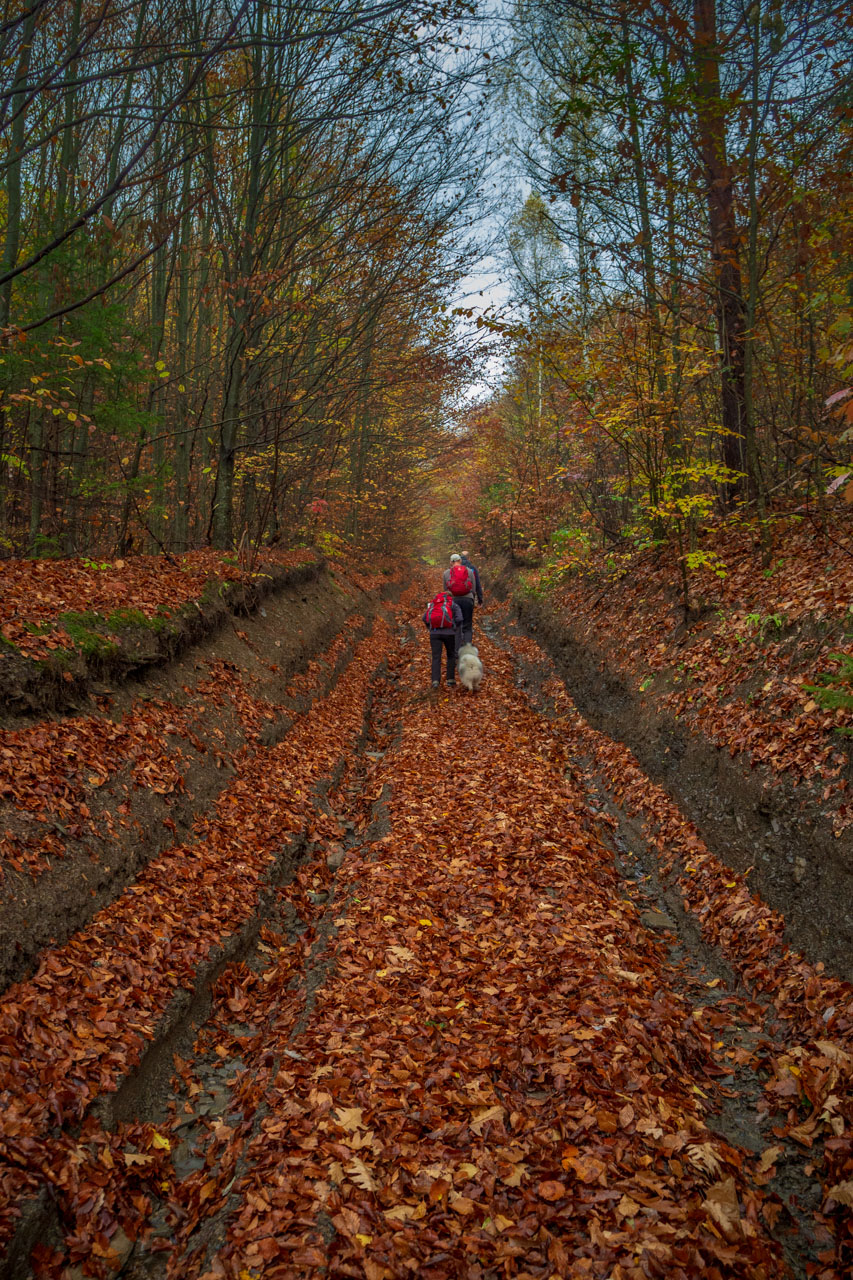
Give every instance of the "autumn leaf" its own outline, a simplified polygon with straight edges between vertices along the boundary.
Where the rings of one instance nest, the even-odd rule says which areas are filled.
[[[340,1108],[336,1111],[335,1116],[336,1123],[347,1132],[354,1132],[363,1125],[363,1108]]]
[[[537,1194],[543,1199],[547,1201],[552,1202],[565,1198],[567,1192],[564,1184],[555,1180],[546,1180],[539,1183],[537,1187]]]
[[[758,1164],[758,1168],[761,1173],[765,1172],[774,1165],[778,1158],[784,1154],[784,1150],[781,1146],[775,1145],[765,1149],[760,1156]]]
[[[739,1238],[741,1213],[734,1178],[730,1177],[712,1185],[708,1190],[704,1203],[705,1208],[711,1218],[721,1229],[727,1239]]]
[[[346,1172],[352,1181],[359,1187],[365,1190],[374,1191],[377,1189],[375,1181],[370,1171],[359,1157],[355,1157],[344,1166]]]
[[[498,1104],[487,1108],[477,1108],[474,1119],[469,1122],[469,1126],[472,1132],[481,1135],[486,1124],[492,1121],[502,1121],[505,1114],[504,1108]]]

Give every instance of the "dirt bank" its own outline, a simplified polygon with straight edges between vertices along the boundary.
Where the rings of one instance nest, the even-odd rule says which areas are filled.
[[[495,579],[495,590],[509,600],[522,627],[530,632],[550,654],[580,712],[594,728],[629,747],[646,773],[666,790],[696,826],[704,842],[729,866],[749,873],[749,885],[786,917],[788,942],[844,977],[853,977],[853,859],[849,830],[838,838],[815,793],[759,764],[751,768],[746,756],[733,756],[663,709],[654,689],[644,693],[610,668],[605,656],[551,607],[547,599],[524,594],[506,570]]]
[[[214,633],[183,651],[178,659],[151,667],[144,676],[125,680],[115,693],[101,682],[94,690],[97,704],[92,715],[19,720],[2,737],[8,765],[0,817],[3,887],[0,905],[0,989],[30,973],[44,947],[62,943],[123,891],[145,865],[166,848],[189,837],[194,823],[212,808],[234,774],[237,760],[277,741],[313,697],[328,691],[368,626],[381,594],[378,586],[366,592],[349,579],[318,565],[292,573],[271,592],[256,600],[251,616],[221,615]],[[298,673],[319,660],[322,679],[310,695],[302,689]]]
[[[6,618],[0,644],[0,725],[14,722],[16,718],[84,709],[98,693],[99,681],[117,684],[176,658],[192,646],[215,635],[236,616],[252,615],[268,596],[315,582],[325,571],[325,561],[315,552],[301,550],[281,555],[281,563],[267,561],[254,573],[237,575],[237,569],[217,563],[212,574],[179,574],[168,603],[159,606],[156,615],[137,608],[132,573],[123,561],[121,572],[105,564],[99,581],[87,581],[91,573],[78,583],[79,597],[69,588],[64,604],[74,603],[75,611],[56,616],[56,586],[52,595],[39,592],[40,571],[56,571],[57,565],[35,561],[22,562],[36,577],[26,598],[20,582],[12,580],[8,565],[0,580],[11,599],[3,601]],[[126,607],[110,611],[101,599],[108,579]],[[58,572],[73,581],[80,568],[72,562],[60,562]],[[10,630],[31,652],[9,641]]]

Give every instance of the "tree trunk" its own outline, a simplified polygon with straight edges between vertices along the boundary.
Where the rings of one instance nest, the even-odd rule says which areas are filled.
[[[694,0],[694,48],[697,75],[696,104],[699,152],[704,171],[706,198],[708,208],[713,285],[721,363],[722,458],[725,465],[734,473],[724,488],[725,500],[730,503],[742,491],[746,462],[746,401],[744,355],[745,350],[746,310],[743,294],[732,176],[727,156],[725,107],[721,100],[719,66],[720,53],[717,34],[716,0]]]
[[[18,256],[21,221],[21,159],[25,137],[26,114],[23,102],[30,62],[32,41],[38,7],[33,5],[24,25],[13,91],[10,102],[10,113],[12,118],[10,151],[11,155],[6,172],[6,228],[0,269],[4,275],[15,267]],[[13,281],[8,279],[0,288],[0,333],[9,326],[12,312],[11,304]]]

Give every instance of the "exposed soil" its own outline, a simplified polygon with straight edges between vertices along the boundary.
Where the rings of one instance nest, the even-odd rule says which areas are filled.
[[[119,723],[141,703],[191,709],[189,742],[181,733],[165,734],[164,747],[175,763],[176,781],[133,782],[126,768],[86,791],[87,817],[72,825],[3,805],[0,809],[0,824],[16,841],[42,843],[46,834],[56,839],[57,855],[45,857],[38,877],[5,864],[0,912],[0,990],[31,972],[44,946],[60,945],[125,888],[152,857],[188,835],[196,818],[211,807],[233,773],[233,755],[254,740],[267,746],[285,731],[291,716],[305,709],[305,699],[288,687],[294,674],[316,658],[354,614],[361,619],[334,667],[327,671],[324,688],[329,689],[376,607],[378,593],[366,594],[322,567],[296,571],[248,617],[222,614],[217,631],[170,663],[161,662],[141,677],[126,677],[115,692],[103,682],[88,687],[102,708],[94,715]],[[198,686],[225,667],[252,696],[270,703],[269,718],[258,733],[247,733],[234,702],[199,692]]]
[[[44,659],[35,660],[0,647],[0,727],[5,727],[21,716],[40,716],[51,711],[73,711],[85,707],[103,679],[117,683],[171,660],[218,631],[236,616],[252,614],[268,596],[289,589],[295,592],[318,579],[325,571],[324,560],[317,558],[289,568],[266,564],[263,575],[234,582],[224,582],[209,590],[202,599],[189,602],[155,626],[126,623],[117,627],[93,620],[89,625],[93,638],[102,640],[89,653],[78,649],[50,652]]]
[[[733,756],[693,733],[659,706],[651,690],[646,695],[609,670],[605,656],[586,641],[580,641],[563,619],[555,616],[546,601],[520,594],[505,575],[495,586],[509,596],[520,622],[550,654],[580,712],[594,728],[627,745],[650,777],[665,788],[694,824],[710,849],[735,870],[748,872],[750,886],[786,917],[788,942],[846,979],[853,977],[853,839],[849,830],[838,839],[814,794],[761,766],[750,768],[744,757]]]

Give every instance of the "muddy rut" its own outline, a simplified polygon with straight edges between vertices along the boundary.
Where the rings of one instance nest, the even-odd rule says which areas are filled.
[[[160,853],[126,892],[53,953],[31,981],[10,988],[0,1014],[0,1047],[7,1085],[0,1127],[0,1184],[6,1201],[3,1276],[268,1278],[527,1277],[839,1277],[851,1271],[845,1192],[851,1057],[851,990],[776,941],[772,916],[725,867],[719,872],[662,793],[645,813],[601,735],[591,735],[544,656],[493,612],[479,633],[487,674],[481,694],[429,689],[420,589],[381,609],[338,678],[222,791],[215,820],[188,857]],[[205,901],[173,889],[189,865],[205,886]],[[746,927],[763,919],[773,945],[760,952]],[[742,889],[742,940],[725,915]]]

